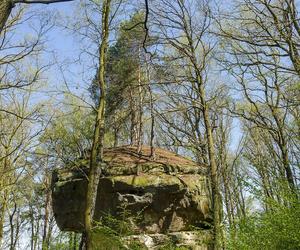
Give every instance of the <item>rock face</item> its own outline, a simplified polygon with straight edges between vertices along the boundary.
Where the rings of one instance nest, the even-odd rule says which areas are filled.
[[[170,243],[177,248],[175,249],[180,249],[207,250],[209,249],[207,242],[208,242],[209,236],[207,232],[203,231],[199,232],[195,231],[184,231],[180,232],[177,232],[165,234],[148,234],[134,235],[128,236],[123,238],[124,246],[131,250],[130,243],[134,241],[139,243],[147,249],[159,249],[163,246],[170,246],[166,249],[171,249]]]
[[[205,167],[196,165],[193,161],[188,160],[168,151],[157,149],[155,161],[148,158],[149,148],[144,148],[141,154],[135,153],[135,149],[131,147],[121,147],[105,150],[104,163],[101,167],[103,176],[99,179],[94,219],[99,221],[104,217],[110,215],[121,220],[126,218],[132,226],[132,234],[140,241],[145,238],[144,246],[149,242],[155,242],[155,238],[162,238],[166,237],[170,239],[181,238],[194,228],[206,229],[211,220],[211,214],[205,174]],[[60,230],[81,232],[83,229],[86,185],[87,161],[82,160],[77,162],[77,166],[58,170],[53,173],[52,185],[53,211]],[[187,245],[196,245],[194,237],[188,237]],[[199,248],[193,249],[208,249],[198,244]],[[148,249],[155,249],[150,245]]]

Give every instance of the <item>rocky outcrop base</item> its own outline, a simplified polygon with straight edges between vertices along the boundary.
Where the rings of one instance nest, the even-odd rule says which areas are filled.
[[[194,250],[210,250],[209,243],[209,233],[202,231],[186,231],[184,232],[176,232],[165,234],[150,234],[134,235],[128,236],[123,238],[124,246],[128,249],[130,249],[130,244],[135,243],[139,243],[143,247],[148,250],[160,250],[158,249],[169,247],[168,249],[174,248]]]

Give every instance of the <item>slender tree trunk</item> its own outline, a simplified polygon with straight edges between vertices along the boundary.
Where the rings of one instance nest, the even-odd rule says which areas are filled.
[[[1,248],[3,238],[4,228],[4,223],[6,210],[8,194],[7,190],[4,190],[3,192],[3,196],[0,198],[2,199],[1,203],[2,203],[0,207],[0,250]]]
[[[133,146],[133,145],[137,145],[137,123],[138,125],[137,119],[138,115],[137,114],[137,109],[136,98],[134,88],[130,88],[130,114],[131,118],[130,133],[130,145]]]
[[[9,16],[11,12],[13,7],[13,3],[12,0],[1,0],[0,3],[0,34],[1,34],[7,21]]]
[[[219,189],[219,185],[217,169],[214,139],[212,134],[212,130],[210,122],[209,113],[209,109],[206,102],[205,97],[206,97],[200,72],[197,72],[197,79],[199,87],[200,101],[201,102],[203,115],[208,147],[208,153],[210,165],[210,175],[212,194],[212,200],[213,216],[214,224],[213,231],[214,249],[220,249],[220,240],[222,235],[221,228],[221,198]]]
[[[17,212],[16,223],[15,238],[13,245],[14,243],[14,249],[17,249],[17,244],[19,240],[20,228],[21,224],[20,226],[20,209],[18,209]]]
[[[107,52],[109,32],[109,19],[111,0],[106,0],[103,2],[102,23],[102,38],[99,51],[99,65],[98,76],[100,92],[99,103],[96,119],[92,147],[91,151],[90,160],[88,179],[87,192],[86,197],[85,220],[85,245],[87,250],[93,250],[92,239],[92,233],[93,213],[96,194],[97,180],[99,177],[97,165],[98,155],[101,161],[103,157],[103,149],[105,117],[106,93],[105,72],[105,68]]]
[[[52,235],[53,225],[54,217],[51,216],[50,221],[48,223],[48,227],[46,241],[46,249],[49,249],[50,247],[50,240]],[[51,205],[51,200],[50,203]]]
[[[283,139],[283,143],[280,146],[282,155],[283,165],[285,170],[286,176],[290,189],[296,194],[296,190],[294,180],[292,171],[289,163],[289,159],[287,147],[285,140],[286,139]]]
[[[154,107],[153,93],[151,87],[150,71],[148,61],[147,63],[147,73],[148,89],[150,100],[150,110],[151,122],[150,139],[150,157],[151,159],[155,159],[155,151],[154,144],[155,134],[154,130],[155,124]]]
[[[119,142],[119,129],[117,128],[115,128],[113,129],[114,133],[114,142],[113,146],[116,147],[118,146]]]
[[[33,250],[34,250],[34,239],[35,235],[34,230],[34,213],[31,203],[30,205],[30,215],[31,231],[31,245],[30,249]]]
[[[8,202],[9,192],[6,186],[9,185],[10,179],[5,173],[8,169],[10,165],[10,160],[6,157],[5,156],[3,167],[3,172],[2,179],[3,177],[2,185],[4,189],[2,195],[1,200],[2,198],[2,203],[0,206],[0,249],[1,247],[4,234],[4,229],[5,215],[7,211],[7,206]],[[5,155],[8,155],[8,150],[6,147]]]
[[[220,117],[219,130],[215,132],[218,134],[215,136],[219,136],[219,151],[218,149],[219,157],[219,161],[218,163],[220,167],[220,172],[223,180],[223,184],[224,190],[223,189],[225,208],[226,208],[229,224],[230,229],[233,229],[233,215],[232,211],[230,207],[229,196],[230,198],[230,184],[231,180],[230,175],[231,177],[232,172],[229,172],[229,169],[227,156],[228,156],[226,148],[227,144],[226,128],[224,128],[224,124],[223,122],[224,118],[222,114]],[[221,182],[220,180],[220,184],[221,186]]]
[[[231,212],[229,197],[230,195],[230,189],[228,183],[229,182],[227,173],[226,169],[222,169],[222,174],[224,189],[224,200],[227,213],[229,225],[230,228],[232,228],[233,224],[232,216],[233,218],[233,216]]]
[[[296,194],[296,190],[295,185],[293,174],[289,161],[289,156],[286,139],[286,136],[284,132],[284,120],[281,116],[280,118],[278,114],[279,113],[277,109],[271,106],[270,108],[275,121],[278,128],[278,135],[279,139],[277,143],[281,151],[282,161],[285,174],[287,181],[292,192]],[[300,71],[300,63],[299,66],[299,73]]]
[[[42,249],[44,250],[48,249],[47,237],[48,233],[47,234],[48,229],[49,219],[49,214],[50,198],[49,183],[47,173],[46,174],[46,178],[45,182],[46,190],[45,210],[44,224],[43,228],[42,245]]]
[[[183,22],[184,24],[184,29],[190,50],[190,54],[189,58],[191,61],[196,78],[198,96],[201,106],[201,111],[203,116],[204,122],[205,131],[207,140],[207,146],[209,162],[210,170],[211,193],[213,214],[213,246],[214,250],[217,250],[221,248],[221,240],[224,239],[222,229],[221,231],[222,208],[222,201],[220,191],[218,176],[218,172],[216,160],[215,145],[213,135],[212,127],[209,114],[209,108],[206,99],[206,93],[204,87],[204,83],[202,75],[202,65],[200,68],[197,59],[197,55],[193,39],[188,28],[189,26],[184,18]],[[204,58],[204,63],[206,60]]]
[[[33,246],[34,250],[38,249],[39,234],[40,228],[40,219],[38,218],[36,222],[36,230],[34,234],[34,244]]]
[[[0,249],[1,249],[3,237],[3,236],[4,231],[3,233],[4,226],[4,212],[5,212],[4,208],[5,204],[2,204],[0,211]]]
[[[9,215],[10,231],[10,250],[14,250],[15,248],[15,244],[14,244],[16,239],[15,238],[15,231],[14,218],[17,211],[17,205],[15,201],[14,204],[14,205],[12,213]]]
[[[137,152],[140,153],[142,148],[142,143],[143,125],[143,94],[142,83],[141,74],[142,76],[140,59],[141,57],[141,49],[139,46],[139,59],[138,78],[138,114],[137,139]]]

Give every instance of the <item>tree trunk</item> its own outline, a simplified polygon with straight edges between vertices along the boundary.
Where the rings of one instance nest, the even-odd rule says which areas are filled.
[[[294,181],[293,174],[289,161],[288,149],[287,148],[286,136],[284,132],[284,119],[278,115],[278,109],[271,106],[270,108],[278,129],[278,138],[277,143],[281,151],[282,161],[285,174],[287,181],[292,192],[296,194],[296,190]]]
[[[2,203],[0,207],[0,248],[1,250],[2,240],[3,240],[4,228],[5,215],[6,209],[7,204],[8,194],[7,190],[4,190],[4,193],[2,197],[1,196],[2,200],[1,203]]]
[[[143,125],[143,92],[141,78],[142,73],[141,70],[141,62],[140,64],[141,56],[141,49],[139,46],[139,59],[138,78],[138,123],[137,130],[138,134],[137,139],[137,152],[140,153],[142,148],[142,143]]]
[[[210,177],[212,193],[212,198],[213,220],[214,222],[213,231],[214,249],[220,249],[220,240],[222,235],[221,228],[221,198],[219,188],[219,184],[217,170],[216,157],[214,145],[214,140],[213,138],[211,125],[209,119],[209,109],[206,102],[205,97],[205,91],[203,87],[202,79],[200,73],[201,72],[197,72],[197,79],[199,88],[200,100],[202,107],[204,122],[207,139],[208,153],[210,165]]]
[[[130,91],[130,114],[131,118],[130,133],[130,146],[137,145],[137,122],[138,124],[137,117],[138,117],[137,112],[137,107],[135,93],[134,88],[131,88]]]
[[[150,109],[151,123],[150,138],[150,157],[151,159],[155,159],[155,151],[154,144],[155,134],[154,130],[155,124],[154,107],[153,93],[151,87],[150,71],[149,67],[149,63],[147,61],[147,77],[148,85],[147,83],[148,89],[150,100],[149,99]]]
[[[37,218],[36,223],[36,229],[34,235],[34,243],[33,248],[34,250],[38,249],[39,234],[40,228],[40,218]]]
[[[86,197],[85,220],[85,244],[86,250],[90,250],[93,249],[92,242],[92,233],[93,213],[96,194],[97,180],[99,176],[97,165],[98,156],[100,161],[102,160],[103,156],[104,126],[106,99],[105,67],[106,61],[107,51],[109,32],[109,17],[111,0],[106,0],[103,2],[102,23],[102,36],[99,53],[99,63],[98,76],[100,93],[99,100],[99,104],[97,112],[92,147],[91,151],[89,169],[87,191]]]
[[[16,213],[17,209],[17,205],[15,201],[14,204],[13,210],[11,214],[9,214],[10,231],[10,250],[14,250],[14,248],[15,250],[14,245],[15,240],[14,235],[15,237],[14,232],[15,228],[14,227],[14,217]]]
[[[114,142],[113,147],[117,147],[119,143],[119,129],[115,127],[113,130],[114,132]]]
[[[0,34],[1,34],[3,30],[9,16],[11,12],[13,7],[13,3],[12,0],[1,0],[0,3]]]
[[[30,224],[31,230],[31,238],[30,247],[31,245],[30,249],[33,250],[34,250],[34,240],[35,236],[34,227],[35,223],[34,222],[34,213],[31,203],[30,205],[30,222],[31,226]]]
[[[3,236],[4,231],[3,233],[4,226],[4,210],[5,212],[4,208],[5,204],[2,204],[0,211],[0,250],[1,248]]]
[[[0,197],[1,198],[0,213],[0,250],[1,248],[2,242],[4,234],[4,230],[5,216],[7,209],[9,193],[9,192],[6,186],[10,184],[9,181],[10,179],[4,174],[2,174],[1,179],[2,177],[2,182],[1,184],[3,189],[0,194],[3,197]],[[9,159],[6,157],[5,156],[3,167],[3,173],[8,170],[10,163]],[[8,155],[8,150],[6,147],[5,155]]]
[[[286,175],[286,177],[290,188],[296,195],[296,190],[294,180],[292,171],[290,166],[288,153],[287,146],[284,138],[283,141],[281,145],[280,145],[282,156],[283,163]]]
[[[42,249],[44,250],[48,249],[47,237],[48,233],[47,234],[48,229],[49,219],[49,213],[50,201],[50,197],[49,182],[47,173],[44,175],[46,175],[45,184],[46,188],[46,192],[45,209],[45,213],[43,229],[42,244]]]

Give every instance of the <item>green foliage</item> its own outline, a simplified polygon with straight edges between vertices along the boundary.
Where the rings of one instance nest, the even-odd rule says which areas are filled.
[[[119,30],[117,42],[115,45],[110,47],[108,52],[109,58],[109,64],[107,65],[108,85],[108,91],[107,100],[110,105],[108,105],[107,113],[111,115],[114,111],[119,109],[124,110],[128,104],[128,96],[130,91],[137,91],[131,87],[137,83],[141,65],[142,44],[145,36],[145,31],[143,25],[136,25],[143,21],[144,17],[143,13],[138,12],[129,20],[122,23]]]
[[[108,87],[107,92],[107,104],[108,102],[107,113],[109,115],[118,109],[125,105],[128,88],[137,82],[139,68],[141,65],[141,56],[143,43],[145,35],[145,31],[142,23],[144,19],[144,14],[141,12],[137,12],[131,19],[121,23],[118,33],[117,41],[114,45],[109,47],[108,52],[108,62],[106,71]],[[93,100],[97,103],[99,93],[97,91],[97,75],[89,88]]]
[[[64,162],[69,162],[74,160],[84,155],[85,150],[90,148],[91,143],[93,134],[94,124],[94,114],[89,110],[83,107],[84,104],[78,100],[68,96],[64,98],[69,102],[69,106],[62,110],[57,111],[57,116],[52,119],[51,123],[45,131],[40,140],[43,144],[44,148],[36,148],[42,154],[44,149],[54,153],[60,157]]]
[[[59,234],[51,239],[49,246],[43,246],[43,250],[66,250],[74,249],[75,247],[79,246],[80,242],[81,234],[77,234],[77,236],[75,240],[74,235],[76,233],[64,232],[59,232]]]
[[[61,242],[62,243],[51,244],[49,250],[67,250],[69,249],[69,245],[67,243]]]
[[[131,223],[125,218],[121,220],[116,218],[111,215],[108,215],[102,218],[101,224],[98,225],[98,227],[106,228],[108,230],[114,235],[123,236],[132,234],[133,230]]]
[[[189,250],[192,249],[184,246],[177,247],[174,243],[170,241],[170,242],[167,243],[163,246],[158,249],[161,250]]]
[[[128,249],[133,250],[147,250],[147,248],[142,244],[138,242],[132,242],[128,245]]]
[[[63,250],[66,249],[64,250],[68,249],[68,245],[65,243],[58,243],[50,246],[50,250],[61,250],[59,249]]]
[[[144,18],[144,12],[137,12],[128,20],[122,21],[118,30],[116,43],[109,46],[106,70],[107,93],[106,98],[107,105],[106,110],[106,134],[105,139],[106,145],[113,146],[119,142],[117,138],[121,138],[125,141],[130,138],[130,132],[127,127],[132,123],[132,118],[137,110],[138,96],[140,95],[138,85],[146,82],[146,55],[143,48],[145,37],[145,30],[143,24]],[[97,74],[89,89],[92,98],[97,105],[100,93],[98,89],[98,78]],[[150,46],[153,39],[149,37],[145,46]]]
[[[110,228],[106,226],[102,225],[98,225],[93,231],[92,239],[93,243],[93,249],[98,250],[115,250],[124,249],[124,247],[123,247],[119,236],[115,234],[116,232]]]
[[[255,213],[239,221],[236,232],[231,232],[231,236],[229,237],[228,246],[229,249],[250,250],[254,249],[279,250],[283,249],[288,250],[293,250],[300,249],[300,203],[293,199],[284,205],[283,205],[273,201],[268,201],[271,209],[266,212]]]
[[[124,242],[122,242],[122,237],[127,236],[133,234],[134,230],[131,221],[134,216],[131,215],[125,207],[124,207],[121,214],[120,219],[116,218],[112,215],[108,214],[102,217],[101,221],[97,222],[95,227],[93,231],[93,240],[95,249],[126,249],[124,246]],[[139,243],[135,242],[130,242],[129,249],[143,249]]]

